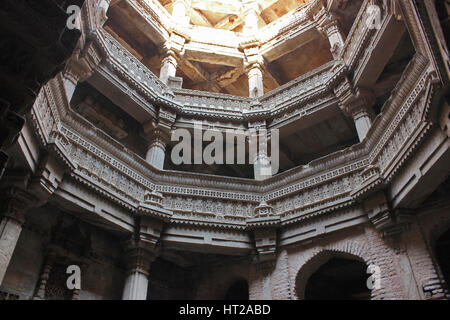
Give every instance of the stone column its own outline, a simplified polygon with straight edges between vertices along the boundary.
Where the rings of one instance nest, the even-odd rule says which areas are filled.
[[[332,53],[334,58],[336,58],[344,46],[345,41],[343,36],[339,29],[338,24],[336,19],[331,18],[323,27],[323,29],[328,38],[330,44],[331,52]]]
[[[70,103],[79,81],[79,78],[70,70],[65,70],[67,71],[63,72],[63,77],[62,77],[66,94],[67,99],[69,103]]]
[[[353,112],[352,115],[358,135],[360,141],[364,140],[371,126],[372,122],[372,115],[373,113],[370,106],[365,106],[363,107],[358,109]]]
[[[368,132],[371,127],[374,116],[373,106],[375,103],[375,97],[372,92],[366,89],[358,88],[356,94],[349,99],[343,103],[342,108],[345,113],[353,118],[360,142],[364,140]]]
[[[34,297],[33,295],[33,300],[44,300],[45,298],[45,293],[48,280],[49,279],[52,268],[55,261],[55,255],[53,251],[48,249],[45,255],[46,256],[41,273],[40,277],[39,284],[36,291]]]
[[[253,161],[254,173],[254,178],[259,181],[266,180],[272,176],[272,172],[271,161],[268,155],[268,140],[267,131],[264,124],[263,128],[258,127],[250,129],[251,133],[249,137],[249,157],[252,157]],[[255,125],[251,124],[250,126]]]
[[[248,73],[249,89],[249,97],[253,98],[257,98],[263,95],[264,94],[263,79],[263,75],[261,67],[259,64],[255,63],[249,67]]]
[[[163,170],[164,163],[165,159],[165,153],[167,141],[168,140],[165,133],[158,129],[153,132],[149,145],[149,148],[146,155],[146,161],[153,166],[159,170]]]
[[[76,87],[78,83],[83,82],[90,78],[99,64],[101,60],[102,56],[98,50],[94,42],[89,42],[82,47],[78,46],[74,51],[71,58],[68,62],[62,74],[62,79],[66,93],[66,96],[69,102],[70,102],[75,91]]]
[[[170,77],[174,77],[176,76],[177,64],[177,60],[176,60],[174,52],[170,50],[162,61],[162,63],[160,73],[160,78],[163,83],[168,84],[169,79]]]
[[[313,23],[317,23],[317,28],[323,35],[327,37],[330,43],[331,52],[334,58],[337,58],[339,54],[345,43],[344,38],[340,30],[336,14],[329,12],[327,8],[323,7],[320,7],[320,2],[318,2],[307,10],[307,14],[309,18]]]
[[[147,300],[148,280],[151,264],[155,260],[156,256],[153,250],[147,246],[147,244],[141,240],[137,240],[132,239],[126,243],[127,274],[124,287],[122,299],[125,300]]]
[[[266,152],[258,152],[255,158],[254,165],[254,174],[255,180],[260,181],[266,180],[267,179],[271,177],[271,168],[270,159],[267,154]]]
[[[170,140],[171,131],[172,127],[175,122],[176,118],[176,114],[164,108],[160,108],[158,114],[158,119],[154,119],[144,124],[144,131],[146,135],[147,141],[149,142],[148,149],[146,156],[146,161],[157,169],[162,170],[164,165],[166,146]]]
[[[21,232],[23,223],[24,223],[26,211],[30,208],[35,201],[34,197],[18,188],[10,188],[4,192],[4,197],[2,200],[2,216],[0,224],[0,284],[2,283]]]
[[[263,79],[263,71],[261,66],[264,61],[259,53],[259,44],[256,46],[253,40],[253,44],[243,49],[246,56],[246,60],[249,89],[249,97],[254,98],[260,97],[264,94]],[[249,38],[255,37],[258,31],[258,16],[261,11],[260,6],[257,1],[251,0],[249,1],[244,1],[244,26],[243,33]]]

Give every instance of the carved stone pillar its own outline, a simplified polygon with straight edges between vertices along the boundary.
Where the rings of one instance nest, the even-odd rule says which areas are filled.
[[[306,12],[306,14],[311,22],[316,24],[319,31],[326,37],[327,37],[330,43],[331,52],[334,58],[337,58],[339,54],[345,43],[344,38],[340,30],[336,14],[328,11],[327,5],[325,1],[316,1],[310,5]]]
[[[123,294],[123,300],[146,300],[147,296],[148,279],[151,263],[155,260],[159,253],[160,248],[158,245],[163,226],[163,221],[169,221],[172,213],[163,207],[163,195],[155,190],[151,191],[147,190],[141,203],[138,208],[138,219],[137,224],[139,227],[137,235],[127,242],[125,247],[127,263],[127,277],[125,283]]]
[[[338,22],[335,16],[329,14],[325,14],[319,23],[319,30],[323,32],[327,37],[329,41],[332,54],[334,58],[337,58],[339,54],[345,43],[344,38],[339,28]]]
[[[48,251],[45,256],[46,256],[41,273],[38,286],[35,295],[34,294],[33,300],[44,300],[45,298],[45,294],[47,286],[47,283],[51,273],[53,264],[54,264],[56,258],[54,253],[52,250],[48,250]]]
[[[162,63],[160,73],[160,78],[163,83],[168,84],[170,76],[171,77],[175,77],[176,75],[177,65],[177,61],[175,57],[175,55],[173,51],[169,51],[166,56],[162,61]]]
[[[341,103],[341,109],[349,116],[353,118],[360,142],[364,140],[368,132],[371,127],[374,116],[373,106],[375,103],[375,97],[371,91],[362,88],[358,88],[355,94],[350,95],[349,98],[342,102]]]
[[[358,135],[360,141],[364,140],[372,124],[373,112],[370,107],[366,106],[363,106],[355,110],[352,113],[352,115]]]
[[[249,126],[250,130],[249,143],[249,156],[253,160],[254,174],[254,178],[259,181],[266,180],[272,176],[272,171],[271,160],[268,155],[268,141],[269,137],[265,128],[265,122],[261,123],[250,123]]]
[[[70,102],[75,91],[76,87],[79,82],[83,82],[87,80],[93,74],[95,70],[98,66],[102,58],[100,52],[97,48],[94,42],[89,42],[82,48],[78,47],[74,52],[66,67],[62,73],[62,78],[66,92],[67,99]]]
[[[170,141],[170,131],[176,119],[176,114],[162,108],[159,111],[159,115],[157,121],[153,120],[149,122],[144,125],[144,131],[147,137],[147,141],[149,142],[148,149],[146,156],[147,162],[159,170],[163,170],[164,163],[165,159],[165,152],[167,143]]]
[[[148,244],[141,240],[131,239],[126,244],[127,276],[126,278],[122,298],[124,300],[147,300],[148,280],[149,273],[150,271],[151,263],[155,260],[156,256],[153,250],[152,246],[148,246]]]
[[[164,163],[165,159],[165,152],[168,139],[167,135],[161,130],[157,129],[153,132],[149,145],[149,148],[146,157],[146,161],[153,166],[159,170],[163,170]]]
[[[262,150],[257,152],[254,162],[254,174],[255,180],[260,181],[266,180],[272,176],[270,159],[267,154],[267,151]]]
[[[257,98],[263,95],[264,95],[263,78],[263,74],[261,66],[257,63],[255,63],[248,68],[248,75],[249,93],[249,97],[252,98]]]
[[[2,216],[0,224],[0,284],[2,283],[15,248],[20,235],[25,218],[25,212],[37,201],[34,197],[28,193],[16,187],[12,187],[3,192],[1,212]]]

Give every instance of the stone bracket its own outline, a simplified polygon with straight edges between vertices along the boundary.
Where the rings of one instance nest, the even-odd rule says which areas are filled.
[[[392,209],[386,196],[384,191],[380,191],[370,198],[364,201],[364,208],[367,213],[369,219],[375,227],[378,230],[383,233],[384,236],[392,236],[400,233],[408,229],[412,216],[414,212],[410,210],[400,208]]]
[[[251,218],[247,219],[247,228],[253,232],[253,234],[257,256],[255,262],[260,263],[267,263],[276,259],[277,243],[277,231],[281,224],[280,216],[276,215],[273,215],[273,207],[264,202],[255,208],[255,218]]]

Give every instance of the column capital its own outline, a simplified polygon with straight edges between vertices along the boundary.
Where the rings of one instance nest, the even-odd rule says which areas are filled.
[[[111,0],[101,0],[97,8],[97,26],[101,28],[105,24],[108,19],[107,12],[109,8]]]
[[[157,257],[159,253],[155,248],[144,241],[138,239],[137,241],[134,237],[124,242],[124,247],[126,262],[127,273],[131,274],[136,272],[141,273],[147,276],[149,275],[151,265]]]
[[[314,21],[314,17],[323,11],[327,10],[326,9],[326,4],[324,0],[314,0],[312,1],[311,1],[308,7],[305,12],[305,13],[309,20]]]
[[[79,48],[75,50],[71,58],[67,64],[63,72],[64,77],[70,80],[75,83],[78,82],[82,82],[86,80],[93,74],[95,70],[98,66],[102,59],[102,55],[101,52],[93,41],[89,41],[83,48]]]
[[[364,88],[358,87],[342,100],[340,98],[340,108],[347,116],[352,116],[355,121],[362,116],[367,116],[373,119],[374,113],[372,108],[375,104],[376,98],[372,91],[368,89]]]
[[[164,56],[161,62],[161,65],[171,64],[174,68],[177,68],[178,64],[175,53],[172,49],[168,49],[168,50],[164,52]]]
[[[263,70],[263,62],[261,61],[255,61],[257,62],[252,62],[252,63],[247,65],[245,69],[249,76],[250,76],[253,74],[262,74]]]
[[[331,52],[336,59],[340,51],[344,45],[344,37],[341,32],[340,29],[338,17],[335,13],[331,13],[324,9],[321,12],[321,13],[317,19],[317,27],[318,31],[322,33],[326,37],[327,37],[330,43],[330,48]]]
[[[160,128],[156,127],[155,129],[148,133],[147,133],[146,137],[148,142],[148,149],[152,148],[153,147],[158,147],[164,150],[170,140],[170,137],[169,132]]]
[[[176,115],[172,113],[165,110],[159,109],[159,116],[157,120],[152,120],[144,124],[144,132],[149,145],[148,147],[156,146],[161,147],[163,150],[170,141],[170,134],[173,124],[175,123]]]

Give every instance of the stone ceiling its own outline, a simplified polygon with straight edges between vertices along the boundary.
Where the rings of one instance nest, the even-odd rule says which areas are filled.
[[[185,46],[189,49],[182,49],[183,53],[178,55],[178,64],[176,76],[183,79],[182,88],[187,89],[229,94],[245,97],[249,95],[248,80],[243,49],[235,47],[235,56],[228,56],[218,57],[211,52],[202,53],[195,48],[189,47],[193,41],[187,40]],[[301,35],[299,40],[297,35],[278,49],[270,52],[262,53],[264,64],[263,79],[264,93],[271,91],[288,82],[332,60],[328,38],[324,37],[316,30],[310,30]],[[245,25],[244,18],[248,3],[257,3],[258,19],[258,25],[260,29],[309,2],[311,0],[264,0],[256,1],[222,0],[210,0],[206,1],[190,0],[188,8],[185,13],[188,20],[186,25],[199,27],[216,28],[224,31],[242,32]],[[112,3],[108,13],[109,18],[104,28],[156,75],[160,74],[161,62],[164,57],[164,43],[135,18],[132,7],[128,1],[118,1]],[[175,1],[171,0],[155,0],[168,15],[172,15]],[[354,0],[360,4],[360,0]]]
[[[240,0],[191,0],[190,9],[187,14],[190,18],[190,23],[194,25],[210,27],[241,32],[244,24],[244,17],[245,3],[250,1]],[[310,0],[260,0],[259,4],[261,12],[258,18],[258,26],[262,27],[272,22]],[[162,6],[170,13],[172,13],[174,0],[159,0]]]

